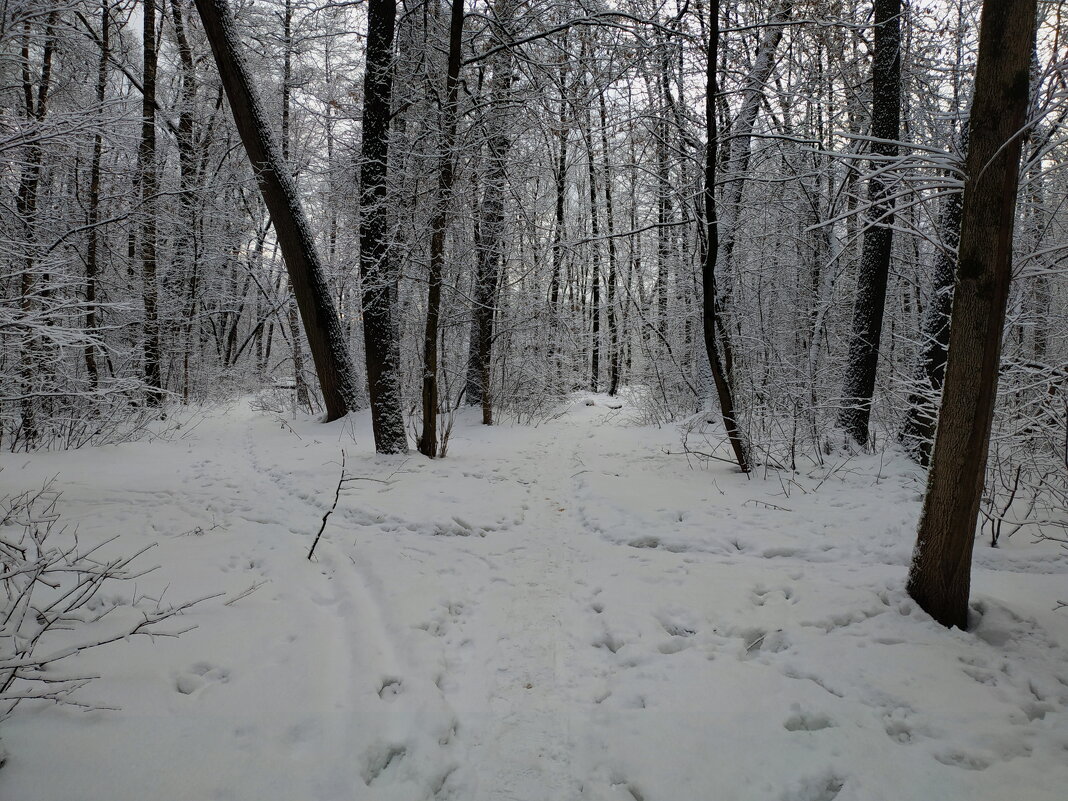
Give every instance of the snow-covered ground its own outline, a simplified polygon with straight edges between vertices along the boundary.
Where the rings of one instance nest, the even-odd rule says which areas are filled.
[[[57,453],[0,456],[4,493],[33,488],[56,473],[64,518],[86,543],[118,533],[125,550],[159,542],[142,560],[161,568],[138,581],[137,595],[175,602],[223,591],[226,597],[196,605],[177,622],[198,627],[178,638],[136,638],[71,659],[65,669],[102,675],[82,691],[81,700],[117,711],[24,704],[4,725],[0,796],[5,801],[505,801],[811,801],[971,799],[1068,799],[1068,612],[1052,610],[1068,593],[1068,551],[1015,538],[996,551],[977,543],[972,632],[945,631],[917,609],[902,590],[922,487],[917,470],[901,457],[839,459],[824,469],[745,478],[725,464],[697,465],[680,455],[678,430],[634,426],[627,413],[577,397],[563,415],[538,427],[481,427],[473,415],[460,417],[446,460],[374,456],[366,414],[347,424],[286,423],[239,403],[210,415],[179,439]],[[312,561],[304,558],[337,483],[343,449],[349,474],[376,480],[349,482]]]

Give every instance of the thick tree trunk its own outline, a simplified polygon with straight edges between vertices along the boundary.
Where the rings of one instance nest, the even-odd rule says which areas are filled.
[[[457,105],[464,13],[463,0],[452,0],[445,98],[445,102],[440,110],[441,134],[439,141],[440,155],[436,196],[432,202],[435,209],[431,227],[430,257],[428,281],[427,312],[424,333],[424,353],[422,391],[422,431],[417,442],[418,451],[430,458],[435,458],[439,447],[437,427],[438,405],[438,350],[440,309],[448,215],[454,180],[454,152],[457,124]]]
[[[204,25],[241,139],[254,169],[263,199],[271,215],[299,308],[318,376],[326,409],[326,421],[334,420],[359,407],[354,370],[311,229],[300,203],[295,185],[288,171],[239,50],[240,42],[233,15],[225,0],[195,0]]]
[[[702,274],[703,296],[703,328],[704,342],[719,400],[725,429],[740,469],[744,472],[750,471],[748,442],[738,427],[734,397],[725,363],[730,363],[730,341],[725,335],[717,342],[716,264],[718,249],[718,225],[715,195],[718,147],[718,130],[715,105],[718,93],[717,58],[719,47],[719,0],[711,0],[707,55],[706,94],[706,150],[704,180],[704,194],[706,242]]]
[[[156,160],[156,90],[157,56],[155,28],[156,24],[156,0],[143,0],[143,41],[142,114],[141,137],[138,152],[138,167],[141,188],[139,257],[141,264],[144,312],[143,327],[143,370],[149,404],[155,406],[162,402],[161,345],[158,301],[157,248],[157,213],[159,184]]]
[[[392,96],[392,50],[395,28],[396,0],[369,0],[367,8],[368,17],[360,173],[360,251],[366,367],[376,450],[382,453],[404,453],[408,448],[404,423],[398,367],[398,344],[393,322],[393,305],[397,278],[391,264],[386,200],[387,192],[386,181]]]
[[[963,203],[957,279],[955,288],[944,390],[926,495],[907,587],[909,594],[942,625],[967,627],[972,552],[987,460],[1011,272],[1013,235],[1021,143],[1020,134],[1027,116],[1030,52],[1035,31],[1036,0],[986,0],[983,5]]]
[[[898,152],[896,143],[900,135],[900,28],[901,0],[874,0],[874,51],[872,80],[873,90],[871,135],[874,139],[871,147],[873,176],[869,179],[868,192],[870,225],[865,232],[855,300],[852,336],[845,376],[839,424],[854,441],[861,445],[867,444],[871,409],[877,369],[892,246],[893,203],[888,196],[887,181],[880,172]]]

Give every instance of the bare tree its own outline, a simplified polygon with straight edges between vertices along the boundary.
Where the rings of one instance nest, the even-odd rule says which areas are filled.
[[[852,337],[846,370],[839,424],[854,441],[861,445],[866,445],[879,356],[893,239],[893,203],[889,196],[886,168],[897,153],[897,141],[900,136],[901,0],[874,0],[874,51],[873,55],[871,130],[872,174],[868,183],[869,225],[865,232],[855,299]]]
[[[998,381],[1001,348],[1011,276],[1013,237],[1021,144],[1027,114],[1030,58],[1035,31],[1036,0],[986,0],[983,5],[962,213],[959,258],[942,405],[914,556],[907,583],[908,593],[942,625],[967,627],[972,553],[983,485]]]
[[[706,351],[716,388],[725,429],[740,469],[747,473],[750,468],[749,445],[738,425],[735,401],[727,366],[732,362],[731,342],[717,322],[717,302],[716,273],[719,231],[715,195],[718,152],[718,128],[716,116],[716,100],[718,92],[717,57],[719,50],[719,0],[709,2],[709,25],[707,51],[706,96],[705,120],[706,126],[706,149],[704,179],[704,205],[706,236],[702,281],[704,294],[703,311],[703,332]]]
[[[308,339],[326,408],[326,421],[332,421],[360,407],[352,363],[310,226],[305,216],[292,178],[287,170],[265,112],[240,53],[240,40],[234,17],[225,0],[196,0],[196,5],[208,37],[242,142],[254,170],[264,202],[270,211]]]

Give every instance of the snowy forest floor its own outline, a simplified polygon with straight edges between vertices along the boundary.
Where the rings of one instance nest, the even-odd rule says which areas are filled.
[[[474,412],[461,412],[446,460],[374,455],[366,412],[350,422],[281,421],[242,402],[211,412],[181,438],[56,453],[0,456],[4,493],[32,489],[55,474],[63,518],[86,543],[121,533],[113,548],[128,551],[159,542],[141,561],[161,567],[138,581],[137,594],[175,602],[223,591],[230,599],[255,585],[257,591],[227,606],[224,597],[197,605],[175,622],[198,626],[179,638],[136,638],[80,655],[64,668],[101,674],[80,697],[109,711],[24,703],[4,726],[0,797],[6,801],[410,801],[427,798],[463,801],[802,801],[1003,799],[1063,801],[1068,795],[1068,610],[1054,611],[1057,599],[1068,599],[1068,550],[1016,536],[996,550],[977,542],[972,632],[945,631],[917,609],[902,590],[923,488],[919,470],[901,456],[838,458],[826,468],[746,478],[722,463],[698,464],[681,455],[678,429],[636,426],[599,396],[577,396],[562,415],[537,427],[480,427]],[[343,448],[349,474],[379,480],[348,483],[311,562],[305,557],[337,484]]]

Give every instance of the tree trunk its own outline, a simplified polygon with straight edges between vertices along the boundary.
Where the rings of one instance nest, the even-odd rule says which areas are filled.
[[[870,222],[864,237],[855,301],[852,336],[845,376],[842,405],[839,415],[839,424],[856,443],[866,446],[877,369],[892,246],[893,201],[888,197],[887,181],[880,173],[898,153],[896,142],[900,135],[900,28],[901,0],[874,0],[874,48],[872,81],[873,89],[871,135],[875,141],[871,144],[873,176],[869,179],[868,192]]]
[[[702,274],[703,296],[703,328],[704,342],[719,400],[725,429],[740,469],[744,472],[750,471],[748,444],[737,424],[734,396],[724,364],[730,362],[730,340],[721,332],[721,340],[717,342],[717,313],[715,273],[718,249],[718,225],[715,196],[718,148],[718,129],[715,104],[718,92],[717,67],[717,56],[719,48],[719,0],[710,0],[706,85],[706,150],[704,180],[704,191],[706,242]]]
[[[925,315],[922,334],[923,350],[917,376],[917,387],[908,397],[909,409],[900,437],[905,447],[922,466],[929,465],[937,421],[937,405],[943,384],[948,347],[950,322],[963,202],[962,193],[954,192],[945,199],[940,221],[941,243],[936,259],[931,299]],[[966,151],[967,135],[966,131],[962,137],[962,150]]]
[[[155,29],[156,23],[156,0],[143,0],[143,44],[142,113],[141,136],[138,152],[138,167],[141,188],[139,257],[141,263],[144,311],[143,330],[143,369],[149,405],[156,406],[162,402],[161,347],[158,302],[157,250],[157,211],[159,186],[156,159],[156,90],[157,56]]]
[[[398,366],[399,359],[397,338],[393,323],[393,302],[396,276],[391,264],[386,200],[387,192],[386,182],[392,95],[392,50],[395,28],[396,0],[369,0],[360,169],[360,251],[366,367],[376,450],[381,453],[404,453],[408,448],[404,424]]]
[[[424,353],[422,391],[422,431],[417,441],[418,450],[429,458],[435,458],[438,451],[437,417],[438,413],[438,355],[439,323],[448,213],[454,179],[454,152],[457,124],[457,101],[464,15],[463,0],[452,0],[446,82],[445,101],[440,110],[441,134],[439,141],[440,155],[436,196],[433,200],[434,214],[431,224],[431,234],[427,310],[424,334]]]
[[[180,105],[177,138],[180,179],[180,194],[179,199],[180,217],[175,246],[175,268],[183,298],[182,315],[179,326],[182,354],[182,375],[181,388],[183,400],[187,403],[190,399],[191,381],[190,361],[193,343],[197,265],[196,233],[197,225],[196,200],[198,178],[196,149],[194,140],[197,85],[193,50],[186,31],[186,12],[189,0],[171,0],[171,10],[181,70]]]
[[[468,404],[482,406],[483,424],[493,425],[493,405],[491,389],[493,332],[499,279],[504,255],[504,213],[506,168],[511,141],[505,129],[506,116],[509,112],[506,106],[513,79],[512,57],[509,49],[503,49],[493,57],[485,125],[489,162],[482,199],[476,219],[476,270],[472,332],[467,371],[466,398]],[[514,12],[514,0],[497,0],[494,7],[496,22],[505,36],[510,37],[510,27]]]
[[[99,219],[101,168],[103,141],[103,133],[97,130],[94,137],[90,171],[87,219],[88,234],[85,277],[85,329],[88,340],[84,348],[83,357],[91,390],[97,390],[99,383],[99,370],[96,358],[96,341],[98,324],[97,307],[97,284],[99,273]],[[96,99],[101,111],[105,100],[110,53],[110,17],[109,0],[101,0],[101,13],[100,58],[98,64],[96,90]]]
[[[789,21],[794,5],[793,0],[783,0],[771,17],[768,26],[759,44],[752,69],[746,81],[744,99],[730,131],[729,143],[725,149],[724,170],[727,174],[724,181],[721,209],[718,267],[729,283],[733,281],[733,256],[745,182],[750,163],[752,134],[760,107],[765,98],[764,89],[775,66],[775,53],[782,38],[784,24]],[[731,293],[723,292],[728,298]]]
[[[617,394],[620,376],[620,355],[618,325],[616,309],[617,257],[611,170],[610,172],[609,146],[605,93],[601,92],[599,97],[602,155],[602,168],[605,186],[606,224],[608,239],[608,258],[609,266],[606,289],[606,319],[608,336],[609,382],[608,394],[613,397]]]
[[[282,87],[281,132],[283,161],[288,174],[292,176],[294,172],[290,164],[290,130],[293,46],[292,37],[292,27],[293,11],[292,0],[285,0],[283,7],[283,68]],[[304,357],[296,302],[289,302],[287,310],[287,316],[290,333],[295,392],[297,405],[310,411],[312,407],[308,384],[304,374]],[[288,290],[293,294],[292,281]]]
[[[592,115],[588,108],[584,134],[587,156],[587,166],[589,189],[589,198],[590,230],[592,240],[589,244],[590,250],[591,292],[591,336],[590,391],[597,392],[599,388],[600,366],[601,268],[600,233],[600,224],[598,204],[597,169],[593,144]]]
[[[233,15],[225,0],[195,0],[204,25],[238,130],[256,176],[263,199],[271,215],[302,318],[326,407],[326,421],[334,420],[359,407],[354,370],[310,226],[301,206],[293,180],[288,171],[239,50],[240,42]]]
[[[1036,0],[986,0],[983,5],[963,203],[959,256],[943,396],[928,483],[907,590],[923,609],[944,625],[966,628],[975,530],[983,486],[998,378],[1000,355],[1011,274],[1013,235],[1021,143],[1020,133],[1026,121],[1031,45],[1035,32]]]

